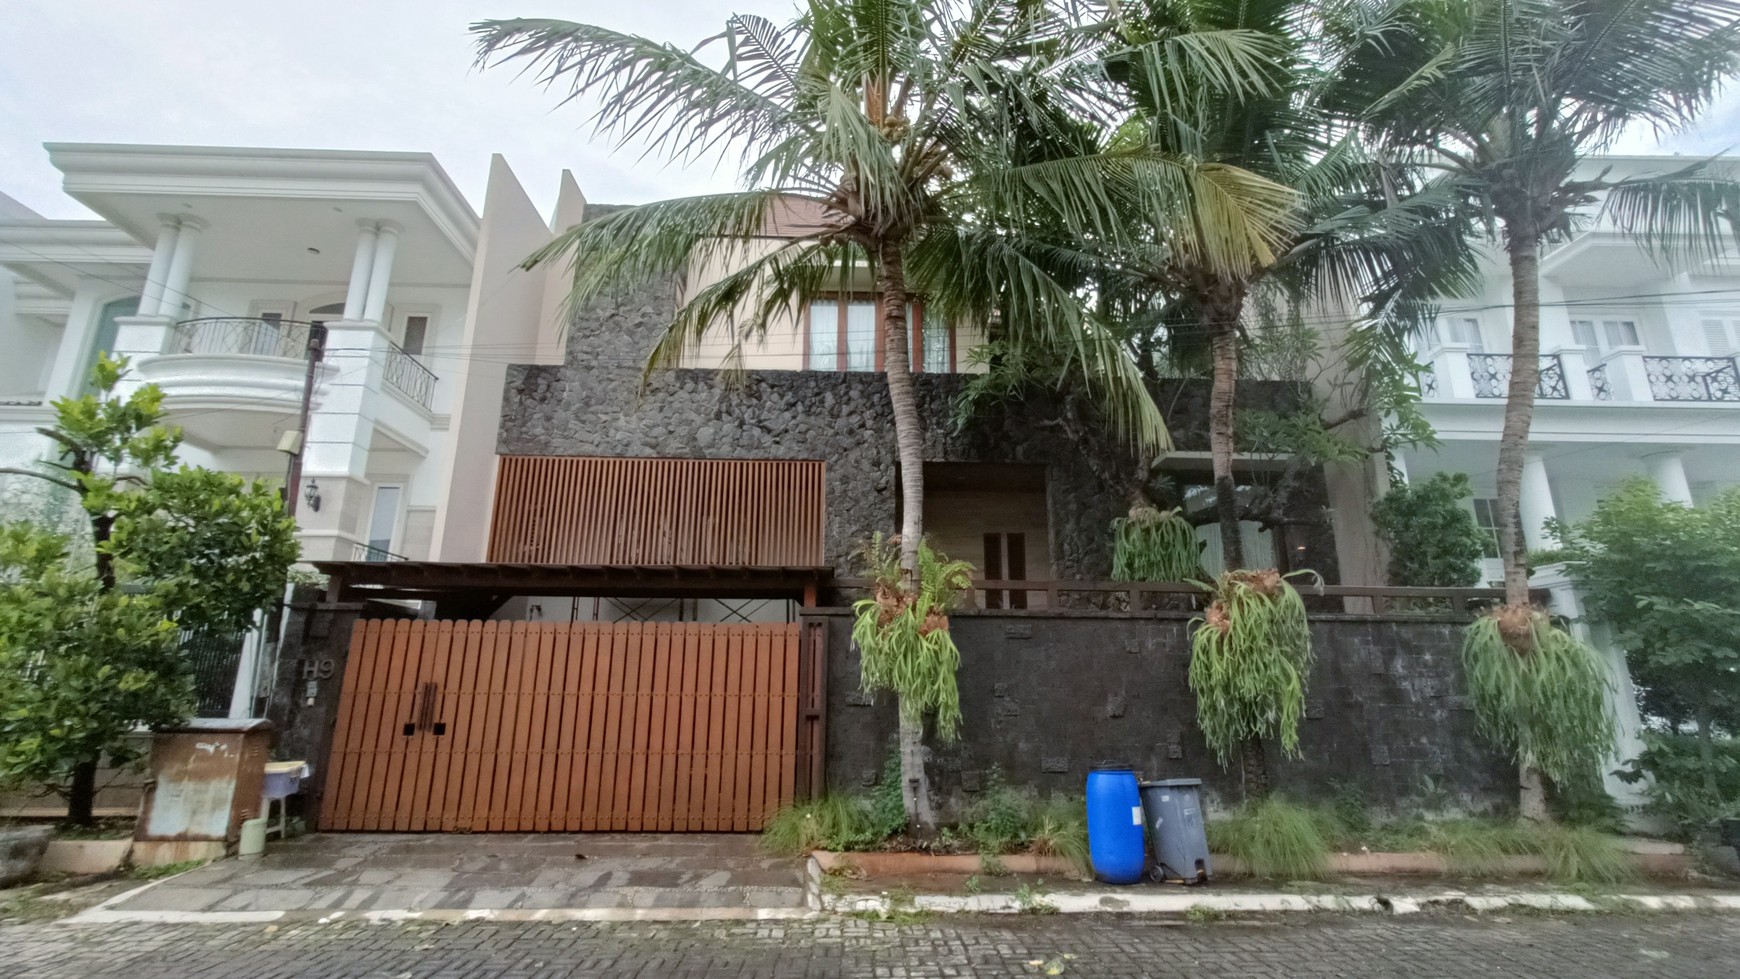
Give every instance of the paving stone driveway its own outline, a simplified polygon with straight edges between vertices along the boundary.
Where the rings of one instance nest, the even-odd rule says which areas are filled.
[[[758,849],[755,836],[714,834],[452,835],[388,834],[318,834],[270,846],[266,855],[254,861],[224,860],[162,882],[109,908],[120,912],[265,911],[306,912],[451,909],[724,908],[801,907],[804,903],[801,860],[769,857]]]
[[[687,923],[428,923],[297,925],[23,925],[0,928],[0,973],[12,979],[541,979],[632,976],[638,979],[697,979],[701,977],[955,977],[1043,975],[1051,962],[1066,976],[1105,977],[1187,976],[1193,979],[1314,979],[1318,977],[1434,979],[1729,979],[1740,974],[1740,918],[1679,914],[1654,917],[1589,915],[1466,920],[1452,915],[1392,919],[1296,915],[1272,922],[1195,925],[1149,918],[1104,916],[957,918],[906,926],[834,918],[797,922]]]

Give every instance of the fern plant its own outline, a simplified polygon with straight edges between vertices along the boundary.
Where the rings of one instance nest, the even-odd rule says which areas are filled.
[[[1462,655],[1479,730],[1495,746],[1512,753],[1520,766],[1537,768],[1558,784],[1595,770],[1612,753],[1616,730],[1609,706],[1611,681],[1596,652],[1529,605],[1507,605],[1477,619],[1468,629]]]
[[[891,691],[897,694],[906,720],[916,722],[934,713],[937,735],[947,741],[957,740],[961,716],[956,675],[961,657],[950,633],[948,615],[957,607],[961,594],[971,587],[972,564],[950,560],[926,540],[921,542],[919,582],[911,585],[901,564],[899,537],[875,534],[862,552],[873,577],[873,596],[854,603],[855,622],[852,637],[860,652],[862,688],[867,692]]]
[[[1305,690],[1312,654],[1305,604],[1288,579],[1316,573],[1302,570],[1285,576],[1274,569],[1230,571],[1219,576],[1213,584],[1197,582],[1210,592],[1213,599],[1205,614],[1192,620],[1193,630],[1189,683],[1196,697],[1199,728],[1224,767],[1246,741],[1276,735],[1286,755],[1299,756],[1297,725],[1303,713]]]
[[[1199,576],[1198,544],[1193,527],[1181,516],[1180,509],[1160,510],[1144,503],[1131,508],[1128,517],[1113,519],[1114,549],[1112,576],[1115,580],[1165,582],[1190,580]]]

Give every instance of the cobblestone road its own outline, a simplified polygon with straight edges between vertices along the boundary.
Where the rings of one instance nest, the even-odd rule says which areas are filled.
[[[234,926],[29,924],[0,927],[0,975],[13,979],[342,979],[552,979],[571,976],[694,977],[936,977],[1044,975],[1035,961],[1056,963],[1067,977],[1386,977],[1465,979],[1511,976],[1577,979],[1731,979],[1740,974],[1740,918],[1705,916],[1582,916],[1467,919],[1445,915],[1406,919],[1285,916],[1274,921],[1201,924],[1123,917],[956,919],[920,925],[897,925],[842,919],[799,922],[662,924],[435,924]]]

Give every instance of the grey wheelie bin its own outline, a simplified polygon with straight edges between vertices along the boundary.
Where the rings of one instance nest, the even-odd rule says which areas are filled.
[[[1149,875],[1156,881],[1177,881],[1192,884],[1207,883],[1212,873],[1200,801],[1201,779],[1178,778],[1140,783],[1140,795],[1154,862]]]

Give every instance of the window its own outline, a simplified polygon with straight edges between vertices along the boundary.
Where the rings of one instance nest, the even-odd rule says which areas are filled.
[[[1457,316],[1445,318],[1443,330],[1435,329],[1435,335],[1440,343],[1458,344],[1467,346],[1471,352],[1484,352],[1484,344],[1478,318]]]
[[[1731,356],[1740,350],[1740,319],[1712,318],[1702,319],[1702,328],[1709,356],[1718,357]]]
[[[399,512],[402,487],[394,485],[384,485],[376,488],[368,531],[366,560],[376,561],[387,560],[391,553]]]
[[[401,347],[405,353],[415,356],[423,354],[430,318],[426,315],[410,315],[405,318],[402,332]]]
[[[1501,554],[1501,539],[1499,531],[1500,524],[1498,518],[1498,501],[1494,498],[1477,498],[1472,501],[1476,522],[1483,534],[1483,556],[1489,559],[1498,559]]]
[[[101,355],[112,353],[118,336],[118,318],[136,315],[140,299],[134,297],[110,302],[102,307],[85,369],[79,378],[74,379],[74,383],[81,385],[81,389],[88,390],[91,373]]]
[[[1624,319],[1573,319],[1571,323],[1574,341],[1580,346],[1606,351],[1623,347],[1641,347],[1638,328],[1634,320]]]
[[[881,317],[879,305],[868,296],[855,295],[847,298],[824,298],[812,302],[809,309],[806,337],[808,370],[867,371],[883,370]],[[908,349],[914,371],[926,372],[950,372],[955,369],[953,328],[939,317],[927,316],[923,303],[908,304]],[[922,336],[922,356],[914,349],[916,336]]]

